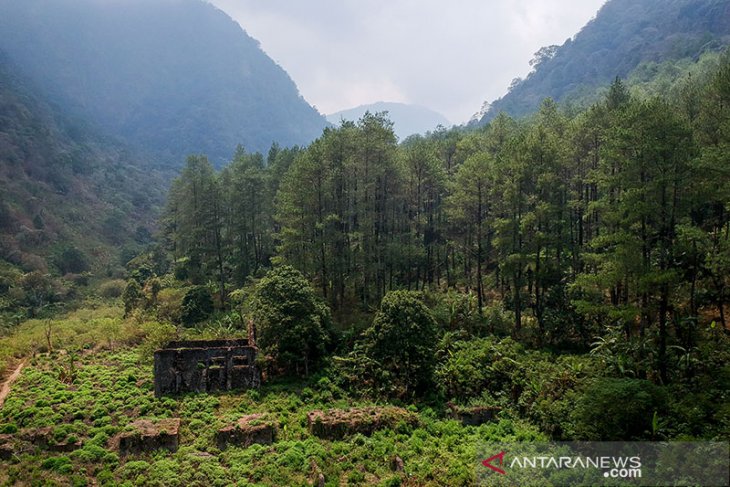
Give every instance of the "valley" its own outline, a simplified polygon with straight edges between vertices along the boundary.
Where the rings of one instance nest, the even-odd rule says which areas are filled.
[[[328,121],[302,97],[286,72],[225,12],[200,0],[57,0],[46,8],[39,1],[0,2],[0,76],[0,485],[310,485],[452,486],[499,483],[505,452],[494,445],[581,441],[696,445],[727,449],[730,432],[730,37],[725,0],[643,1],[609,0],[574,38],[539,50],[531,73],[469,123],[445,127],[438,112],[410,104],[371,104]],[[593,485],[594,478],[562,473],[532,481],[560,485]],[[688,455],[679,485],[703,484]],[[702,466],[723,468],[730,456],[706,454]]]

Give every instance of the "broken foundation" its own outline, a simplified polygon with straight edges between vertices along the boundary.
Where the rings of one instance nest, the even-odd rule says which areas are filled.
[[[138,454],[155,450],[162,449],[173,452],[177,451],[179,443],[179,437],[180,419],[176,418],[170,419],[161,419],[156,421],[141,419],[130,424],[131,430],[121,433],[118,438],[119,444],[118,444],[120,455]]]
[[[236,340],[173,341],[163,348],[154,352],[154,375],[155,395],[159,397],[166,394],[174,394],[190,392],[206,392],[253,388],[260,387],[260,372],[255,363],[257,351],[256,347],[249,346],[248,339]]]

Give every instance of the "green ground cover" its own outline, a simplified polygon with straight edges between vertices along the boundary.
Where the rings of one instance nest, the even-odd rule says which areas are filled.
[[[308,485],[321,471],[328,485],[462,485],[471,483],[474,475],[477,443],[481,440],[524,440],[544,438],[537,428],[519,420],[506,418],[476,427],[466,427],[429,408],[409,407],[419,416],[420,426],[414,427],[404,425],[375,433],[370,437],[355,435],[340,441],[328,441],[312,436],[306,428],[306,412],[315,409],[340,408],[373,404],[355,400],[325,378],[304,382],[282,382],[267,384],[259,390],[214,394],[196,394],[156,399],[153,393],[151,364],[141,360],[139,348],[126,347],[121,349],[73,354],[55,352],[32,359],[0,412],[0,430],[11,433],[31,428],[52,427],[52,441],[60,443],[81,441],[84,446],[68,453],[56,453],[40,448],[0,463],[0,482],[5,484],[56,485]],[[180,450],[174,453],[163,451],[121,458],[109,445],[109,440],[137,418],[166,418],[181,417]],[[265,411],[274,417],[278,427],[277,440],[270,446],[255,445],[247,448],[230,447],[221,452],[216,446],[215,431],[243,415]],[[405,473],[392,472],[390,462],[396,455],[404,460]]]

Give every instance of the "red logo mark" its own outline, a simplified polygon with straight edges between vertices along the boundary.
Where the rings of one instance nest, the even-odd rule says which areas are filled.
[[[506,471],[502,469],[491,464],[491,462],[497,459],[499,460],[499,465],[503,465],[504,457],[506,452],[502,451],[502,452],[487,459],[482,462],[482,465],[502,475],[506,475]]]

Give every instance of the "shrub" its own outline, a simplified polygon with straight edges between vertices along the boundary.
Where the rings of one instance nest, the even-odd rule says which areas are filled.
[[[663,389],[646,380],[630,379],[603,378],[595,381],[588,385],[577,402],[573,414],[576,437],[580,439],[610,441],[640,439],[650,437],[655,412],[661,412],[666,409],[667,397]]]
[[[439,347],[441,358],[436,370],[436,375],[439,384],[449,398],[467,399],[481,395],[485,391],[489,391],[493,395],[511,395],[514,383],[513,375],[517,373],[519,368],[517,360],[522,352],[522,347],[510,338],[500,340],[493,337],[482,338],[460,337],[454,334],[447,334],[442,339]]]
[[[207,287],[203,286],[196,286],[187,291],[182,301],[181,316],[181,320],[184,325],[190,326],[205,320],[212,314],[214,308],[211,294]]]
[[[53,259],[53,262],[59,270],[61,274],[65,274],[69,273],[76,274],[82,273],[89,270],[89,263],[84,253],[74,246],[68,246],[60,251]]]
[[[177,338],[177,329],[174,325],[156,322],[144,322],[141,326],[145,338],[140,350],[141,356],[148,360],[153,356],[153,352],[173,340]]]
[[[51,457],[44,460],[42,464],[42,468],[64,474],[70,473],[72,470],[72,464],[70,459],[64,455],[60,457]]]
[[[123,293],[125,289],[126,285],[125,281],[120,279],[116,279],[114,280],[106,281],[101,284],[98,289],[98,293],[100,297],[107,298],[119,298]]]
[[[310,365],[316,363],[323,355],[330,341],[331,325],[331,317],[329,308],[316,294],[311,285],[300,272],[289,266],[282,266],[269,271],[256,286],[249,300],[252,317],[258,329],[258,344],[266,353],[271,355],[277,362],[290,368],[293,364],[298,371],[300,365],[304,365],[304,373],[308,375]]]
[[[432,383],[433,367],[435,355],[438,326],[433,316],[422,300],[421,293],[407,291],[390,291],[383,299],[379,310],[376,314],[371,327],[364,334],[364,351],[367,357],[377,362],[382,370],[387,372],[397,395],[406,395],[416,392],[421,392]]]
[[[20,279],[19,284],[24,293],[24,303],[32,308],[40,307],[55,300],[54,283],[50,276],[35,271],[23,275]]]
[[[464,293],[452,290],[449,290],[445,293],[439,293],[434,296],[435,304],[433,307],[434,314],[438,322],[448,330],[465,330],[471,333],[477,332],[483,326],[483,321],[479,315],[478,302],[475,294],[471,293]]]
[[[149,462],[143,461],[128,461],[122,468],[122,477],[129,478],[133,479],[140,475],[145,473],[149,470],[150,466]]]
[[[185,289],[173,288],[162,288],[157,297],[157,316],[160,321],[169,321],[175,323],[181,323],[182,309],[182,303],[185,293]]]
[[[125,312],[125,317],[129,315],[129,313],[137,307],[142,297],[141,287],[137,281],[131,278],[127,283],[122,297],[124,302]]]

